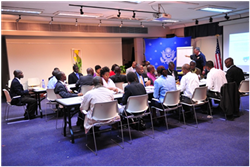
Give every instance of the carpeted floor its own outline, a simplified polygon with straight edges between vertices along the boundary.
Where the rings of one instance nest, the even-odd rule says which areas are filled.
[[[88,141],[82,130],[76,134],[75,144],[71,144],[69,132],[66,138],[62,134],[62,116],[58,121],[58,129],[56,129],[56,119],[54,118],[46,122],[46,119],[38,117],[29,121],[15,124],[6,124],[4,117],[4,112],[6,104],[3,100],[2,105],[2,156],[1,160],[3,166],[249,166],[249,98],[244,96],[241,100],[243,110],[241,110],[243,115],[233,121],[225,121],[222,112],[215,109],[213,123],[211,124],[209,119],[206,119],[206,114],[198,114],[199,122],[199,127],[185,126],[179,123],[174,126],[169,126],[169,131],[163,126],[155,129],[155,138],[153,139],[140,133],[140,132],[133,130],[132,136],[134,140],[131,144],[124,142],[124,150],[109,140],[111,133],[102,133],[100,137],[97,137],[98,147],[98,155],[96,156],[85,146],[87,142],[93,147],[92,137],[88,135]],[[23,108],[11,107],[11,117],[19,115],[23,116]],[[46,107],[46,100],[42,100],[42,106],[43,112]],[[173,124],[179,121],[170,118],[168,123]],[[128,130],[126,129],[124,133],[125,139],[128,140]],[[76,122],[76,116],[72,120],[74,126]],[[73,130],[81,130],[76,125]],[[195,125],[194,120],[189,121]],[[150,129],[144,131],[150,133]],[[168,135],[162,132],[168,132]],[[114,131],[113,135],[116,136]]]

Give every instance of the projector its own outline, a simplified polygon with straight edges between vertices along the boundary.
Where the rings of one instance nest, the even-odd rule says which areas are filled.
[[[171,19],[171,15],[169,14],[164,14],[166,13],[162,14],[158,14],[154,13],[153,16],[155,18],[154,21],[162,21],[166,20]]]

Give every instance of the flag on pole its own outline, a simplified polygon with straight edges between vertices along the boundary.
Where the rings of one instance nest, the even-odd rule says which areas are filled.
[[[215,54],[215,60],[216,60],[215,64],[215,68],[223,70],[221,69],[223,69],[221,59],[220,48],[219,47],[218,36],[217,38],[217,42]]]

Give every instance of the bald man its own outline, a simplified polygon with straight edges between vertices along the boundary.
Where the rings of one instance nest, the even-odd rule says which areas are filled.
[[[226,74],[226,78],[228,83],[232,82],[236,82],[237,86],[239,87],[241,81],[244,80],[245,80],[243,71],[239,67],[235,66],[232,58],[227,58],[225,61],[225,65],[228,69]]]
[[[76,83],[76,87],[78,90],[78,92],[81,92],[81,86],[84,85],[93,85],[93,80],[94,70],[91,68],[87,68],[86,73],[87,71],[87,75],[85,76],[81,76],[80,78]]]

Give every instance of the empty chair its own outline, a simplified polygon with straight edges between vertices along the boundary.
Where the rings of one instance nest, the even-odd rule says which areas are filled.
[[[120,89],[123,90],[124,90],[123,86],[124,82],[119,82],[115,83],[115,86]]]
[[[139,118],[139,119],[147,115],[150,115],[151,122],[152,128],[153,137],[151,138],[154,138],[154,129],[153,125],[152,116],[148,102],[148,94],[144,94],[144,95],[131,96],[128,98],[127,105],[126,105],[124,110],[124,114],[120,115],[127,119],[127,122],[129,131],[130,141],[132,141],[131,133],[129,123],[129,119],[134,119]],[[130,114],[127,114],[128,113]]]
[[[159,103],[161,104],[161,108],[154,106],[151,107],[154,108],[159,111],[164,112],[165,121],[167,129],[168,129],[168,126],[167,115],[169,111],[174,110],[181,108],[181,110],[183,117],[184,125],[185,123],[185,119],[184,112],[182,110],[182,105],[180,103],[180,90],[175,90],[177,91],[170,91],[166,92],[163,102],[164,103]],[[180,113],[179,114],[180,116]]]
[[[122,87],[123,89],[122,90],[126,89],[124,88],[129,84],[127,83],[123,83]]]
[[[40,83],[41,83],[39,79],[40,78],[28,78],[28,87],[38,87],[36,86],[40,87]]]
[[[241,82],[239,86],[239,89],[240,97],[247,96],[249,96],[249,80],[245,80],[241,81]],[[240,102],[240,106],[241,110],[242,110],[241,100]]]
[[[54,89],[48,89],[46,90],[47,94],[47,98],[48,102],[45,104],[50,105],[55,105],[58,103],[55,101],[57,98],[57,97],[55,93],[54,94]],[[47,108],[46,106],[45,112],[46,122],[48,120],[47,117]]]
[[[198,124],[197,117],[195,109],[196,106],[204,105],[204,104],[208,103],[208,105],[210,113],[211,122],[212,124],[212,118],[213,120],[212,113],[210,105],[209,100],[207,100],[207,86],[205,87],[199,87],[195,88],[193,95],[191,99],[192,99],[192,103],[191,104],[183,102],[181,102],[182,105],[186,105],[193,108],[193,110],[197,126],[198,129]]]
[[[82,85],[81,88],[81,93],[83,93],[83,95],[90,90],[93,89],[94,86],[92,85]]]
[[[114,101],[98,103],[95,103],[94,108],[92,114],[92,120],[93,118],[96,122],[97,121],[92,128],[93,134],[93,138],[95,147],[95,151],[93,151],[86,143],[86,145],[91,151],[97,155],[97,147],[95,135],[94,126],[100,126],[111,125],[117,122],[120,122],[120,127],[122,139],[122,143],[124,146],[123,132],[122,128],[122,124],[121,119],[117,120],[118,121],[113,121],[110,123],[104,123],[101,121],[105,121],[112,120],[118,116],[120,117],[119,114],[117,102],[115,99]],[[122,145],[121,148],[124,148]],[[118,143],[117,144],[120,146]],[[112,141],[114,141],[113,139]]]
[[[3,89],[6,99],[7,105],[5,109],[5,118],[4,118],[7,122],[8,124],[11,124],[9,123],[8,122],[9,120],[13,120],[17,119],[24,118],[23,116],[21,117],[17,117],[9,119],[9,115],[10,107],[13,106],[11,103],[12,99],[16,98],[20,98],[22,96],[16,96],[12,98],[11,97],[9,93],[6,89]],[[18,105],[14,105],[15,106],[19,106],[23,108],[25,113],[26,104],[21,104],[21,103]],[[13,123],[17,123],[27,121],[29,120],[23,120],[21,121],[16,121],[11,123]],[[28,116],[29,118],[29,113]]]

